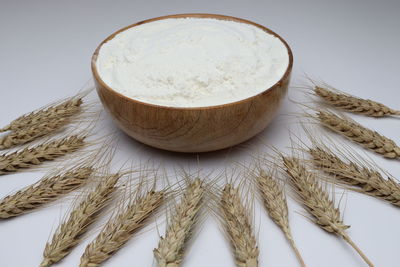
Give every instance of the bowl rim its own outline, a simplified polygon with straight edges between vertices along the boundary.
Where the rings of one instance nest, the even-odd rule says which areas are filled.
[[[99,44],[93,54],[91,60],[91,69],[96,82],[100,83],[102,87],[124,99],[135,103],[145,105],[150,107],[166,109],[196,111],[194,110],[215,109],[235,105],[250,101],[262,95],[270,94],[271,90],[278,86],[290,76],[293,65],[293,54],[291,49],[287,42],[279,35],[270,29],[262,25],[249,20],[237,17],[219,14],[203,13],[184,13],[180,14],[176,14],[160,16],[140,21],[122,28],[116,31],[110,35]],[[282,76],[275,84],[255,95],[236,101],[223,104],[207,106],[187,107],[182,106],[178,107],[154,104],[138,100],[124,95],[114,90],[103,81],[98,72],[96,64],[99,52],[102,45],[114,38],[115,36],[124,31],[131,28],[142,24],[165,19],[174,18],[190,18],[210,18],[224,20],[229,20],[249,24],[255,26],[268,33],[278,38],[285,46],[287,50],[289,58],[289,63],[284,74]]]

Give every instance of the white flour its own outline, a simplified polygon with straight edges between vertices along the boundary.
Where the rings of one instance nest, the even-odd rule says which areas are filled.
[[[104,82],[116,91],[126,96],[144,102],[166,106],[183,107],[193,107],[219,105],[244,99],[262,92],[277,82],[283,75],[289,63],[288,51],[283,43],[277,38],[252,25],[230,21],[196,18],[182,18],[178,19],[166,19],[140,25],[122,32],[101,47],[96,64],[100,76]]]

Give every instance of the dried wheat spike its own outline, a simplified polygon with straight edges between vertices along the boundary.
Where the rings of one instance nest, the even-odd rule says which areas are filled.
[[[355,122],[349,119],[345,118],[341,118],[332,113],[328,112],[319,111],[317,115],[319,120],[323,126],[327,127],[333,131],[346,137],[354,142],[359,144],[366,148],[371,150],[387,158],[396,158],[400,157],[400,149],[394,141],[381,135],[375,131],[370,130]]]
[[[85,146],[85,136],[74,135],[60,139],[51,142],[47,142],[34,147],[26,148],[22,150],[7,154],[0,155],[0,175],[8,174],[8,173],[20,171],[23,169],[30,168],[41,164],[46,161],[51,161],[57,158],[73,152]]]
[[[303,165],[301,165],[298,159],[283,157],[285,169],[290,178],[291,183],[308,211],[313,215],[315,223],[321,226],[326,231],[339,234],[350,227],[344,224],[341,218],[339,209],[335,207],[335,204],[331,201],[327,192],[325,192],[312,172],[307,171]]]
[[[201,206],[204,190],[202,183],[199,179],[195,179],[192,183],[188,185],[180,204],[176,208],[175,212],[168,227],[164,239],[162,236],[159,242],[158,248],[153,251],[159,267],[179,267],[183,258],[186,243],[190,237],[192,229],[196,219],[196,216]]]
[[[337,182],[348,186],[352,190],[372,196],[376,198],[384,200],[396,206],[400,206],[400,184],[391,178],[385,179],[382,176],[379,172],[366,167],[360,166],[352,162],[348,163],[343,162],[341,159],[332,153],[317,147],[313,149],[309,149],[309,153],[312,155],[314,164],[327,173],[332,174],[332,176]]]
[[[367,99],[363,99],[349,95],[340,91],[336,93],[336,92],[320,86],[315,86],[314,89],[315,94],[321,97],[324,101],[333,106],[340,109],[350,112],[364,115],[372,117],[380,117],[396,115],[400,115],[400,111],[394,110],[380,103]]]
[[[243,205],[238,190],[228,183],[223,190],[221,200],[221,207],[226,231],[229,237],[231,245],[233,249],[237,267],[258,267],[258,259],[259,251],[246,208]]]
[[[330,199],[329,195],[322,187],[312,172],[307,171],[305,167],[300,162],[298,159],[294,158],[283,157],[283,162],[285,170],[289,176],[291,184],[295,190],[301,202],[305,207],[307,211],[313,216],[313,222],[323,229],[328,232],[333,233],[342,238],[352,246],[369,266],[374,266],[366,256],[355,244],[350,238],[346,232],[346,231],[350,226],[344,224],[341,217],[339,208],[335,207],[334,202]]]
[[[68,120],[64,118],[60,118],[52,120],[47,122],[38,124],[14,131],[5,136],[0,139],[0,149],[5,149],[10,148],[14,146],[21,145],[32,141],[38,138],[55,132],[67,124]]]
[[[8,125],[1,129],[0,128],[0,132],[11,130],[15,131],[38,124],[45,123],[52,120],[62,118],[68,118],[78,113],[79,113],[81,104],[83,103],[82,98],[73,97],[57,105],[52,106],[45,108],[43,108],[37,111],[26,114],[14,120]]]
[[[112,197],[116,189],[116,184],[121,176],[120,174],[115,174],[104,177],[94,190],[89,193],[70,214],[68,219],[59,226],[52,238],[51,242],[46,244],[43,254],[43,260],[40,267],[46,267],[58,262],[68,255],[75,246],[79,244],[88,229],[97,219],[100,213]]]
[[[45,178],[34,184],[12,195],[6,197],[0,201],[0,219],[4,219],[17,216],[26,213],[58,199],[67,194],[79,188],[85,184],[92,173],[93,169],[89,167],[82,167],[69,171],[68,171],[63,174]]]
[[[156,191],[150,191],[144,196],[129,204],[122,212],[118,214],[107,223],[95,240],[90,243],[86,248],[84,253],[81,258],[80,267],[93,267],[98,266],[112,256],[116,252],[135,234],[138,229],[143,226],[146,220],[154,211],[160,207],[163,202],[164,196],[164,192],[162,191],[154,192]]]
[[[306,266],[297,247],[292,236],[291,231],[289,224],[288,210],[287,201],[284,192],[283,188],[271,175],[266,173],[264,170],[260,169],[260,173],[256,178],[261,196],[264,203],[264,206],[272,220],[279,226],[290,243],[292,247],[301,266]]]

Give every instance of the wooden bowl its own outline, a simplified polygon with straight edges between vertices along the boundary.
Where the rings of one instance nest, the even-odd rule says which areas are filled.
[[[97,91],[102,103],[120,128],[133,138],[147,145],[167,150],[181,152],[204,152],[217,150],[233,146],[249,139],[263,130],[272,120],[287,90],[293,63],[293,56],[290,48],[280,36],[263,26],[247,20],[229,16],[209,14],[179,14],[154,18],[139,22],[124,28],[116,32],[103,41],[97,48],[93,55],[91,65]],[[287,48],[289,56],[289,64],[283,76],[275,85],[256,95],[239,101],[221,105],[206,107],[169,107],[141,102],[127,97],[113,90],[100,78],[96,66],[96,62],[100,47],[120,32],[144,23],[170,18],[186,18],[184,17],[205,18],[211,18],[236,21],[253,25],[279,38]]]

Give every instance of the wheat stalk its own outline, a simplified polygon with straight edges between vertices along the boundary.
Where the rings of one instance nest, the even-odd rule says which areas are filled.
[[[332,113],[328,112],[319,111],[317,115],[318,119],[322,125],[341,135],[346,137],[352,141],[361,145],[366,148],[371,150],[387,158],[396,158],[400,157],[400,149],[394,141],[381,135],[375,131],[370,130],[355,122],[347,118],[341,118]]]
[[[50,106],[50,107],[40,109],[34,112],[29,113],[21,116],[14,120],[8,125],[1,129],[0,128],[0,132],[8,131],[10,130],[15,131],[38,124],[40,124],[57,119],[64,118],[69,118],[76,114],[80,111],[80,107],[83,102],[81,97],[73,97],[57,105]]]
[[[225,228],[230,240],[231,245],[233,249],[237,267],[258,267],[258,260],[259,250],[257,244],[247,212],[241,201],[238,189],[234,188],[231,184],[227,184],[223,190],[221,198],[221,208],[224,220]]]
[[[293,249],[299,261],[301,266],[305,267],[306,266],[292,236],[291,231],[289,224],[288,210],[287,201],[284,192],[283,187],[273,178],[271,174],[267,174],[264,170],[260,169],[260,173],[256,177],[257,182],[260,193],[265,207],[269,215],[274,222],[280,227]]]
[[[43,260],[40,267],[46,267],[58,262],[68,255],[76,245],[78,245],[82,239],[83,235],[96,220],[103,209],[112,197],[116,189],[116,184],[121,176],[120,174],[115,174],[104,177],[94,190],[88,194],[70,214],[68,219],[59,226],[52,238],[51,242],[46,244],[43,254]]]
[[[353,162],[347,163],[344,162],[338,157],[332,153],[318,147],[313,149],[309,149],[309,153],[312,155],[314,164],[327,173],[332,174],[333,178],[338,182],[349,187],[352,190],[372,196],[376,198],[384,200],[396,206],[400,206],[400,184],[390,177],[388,179],[384,179],[378,171],[363,166],[359,166]]]
[[[204,190],[202,182],[198,178],[188,185],[180,204],[176,208],[175,213],[171,220],[170,224],[166,231],[165,238],[161,237],[157,248],[153,251],[159,267],[178,267],[181,263],[184,255],[185,245],[189,238],[199,210],[203,199]]]
[[[57,158],[73,152],[85,146],[85,136],[73,135],[68,137],[67,137],[53,141],[44,143],[37,146],[28,148],[8,154],[0,155],[0,175],[7,174],[13,172],[21,171],[23,169],[30,168],[39,165],[46,161],[51,161]]]
[[[94,170],[90,167],[82,167],[74,169],[68,171],[63,174],[47,177],[32,185],[12,195],[10,195],[0,200],[0,219],[4,219],[17,216],[38,208],[60,198],[65,195],[79,188],[85,184]]]
[[[10,148],[17,145],[21,145],[32,141],[38,138],[55,132],[67,124],[70,121],[62,117],[57,119],[51,120],[47,122],[33,125],[10,133],[4,137],[0,138],[0,149],[5,149]]]
[[[143,226],[146,220],[154,211],[160,207],[163,202],[164,195],[164,191],[150,191],[144,196],[130,203],[122,212],[118,214],[107,223],[95,240],[90,243],[86,248],[84,253],[81,258],[80,267],[94,267],[99,265],[108,259],[124,245],[133,235],[138,229]]]
[[[400,111],[394,110],[378,102],[367,99],[363,99],[335,90],[336,92],[320,86],[315,86],[314,89],[315,94],[319,96],[327,103],[337,108],[350,112],[364,115],[372,117],[380,117],[396,115],[400,115]]]
[[[333,233],[342,238],[352,246],[369,266],[374,266],[366,256],[355,244],[350,238],[346,232],[346,231],[350,226],[344,224],[341,217],[339,209],[335,206],[334,202],[330,199],[329,195],[322,187],[312,172],[307,171],[305,167],[300,163],[298,159],[294,158],[283,157],[283,161],[285,169],[290,178],[290,181],[298,196],[305,208],[313,217],[313,222],[329,233]]]

